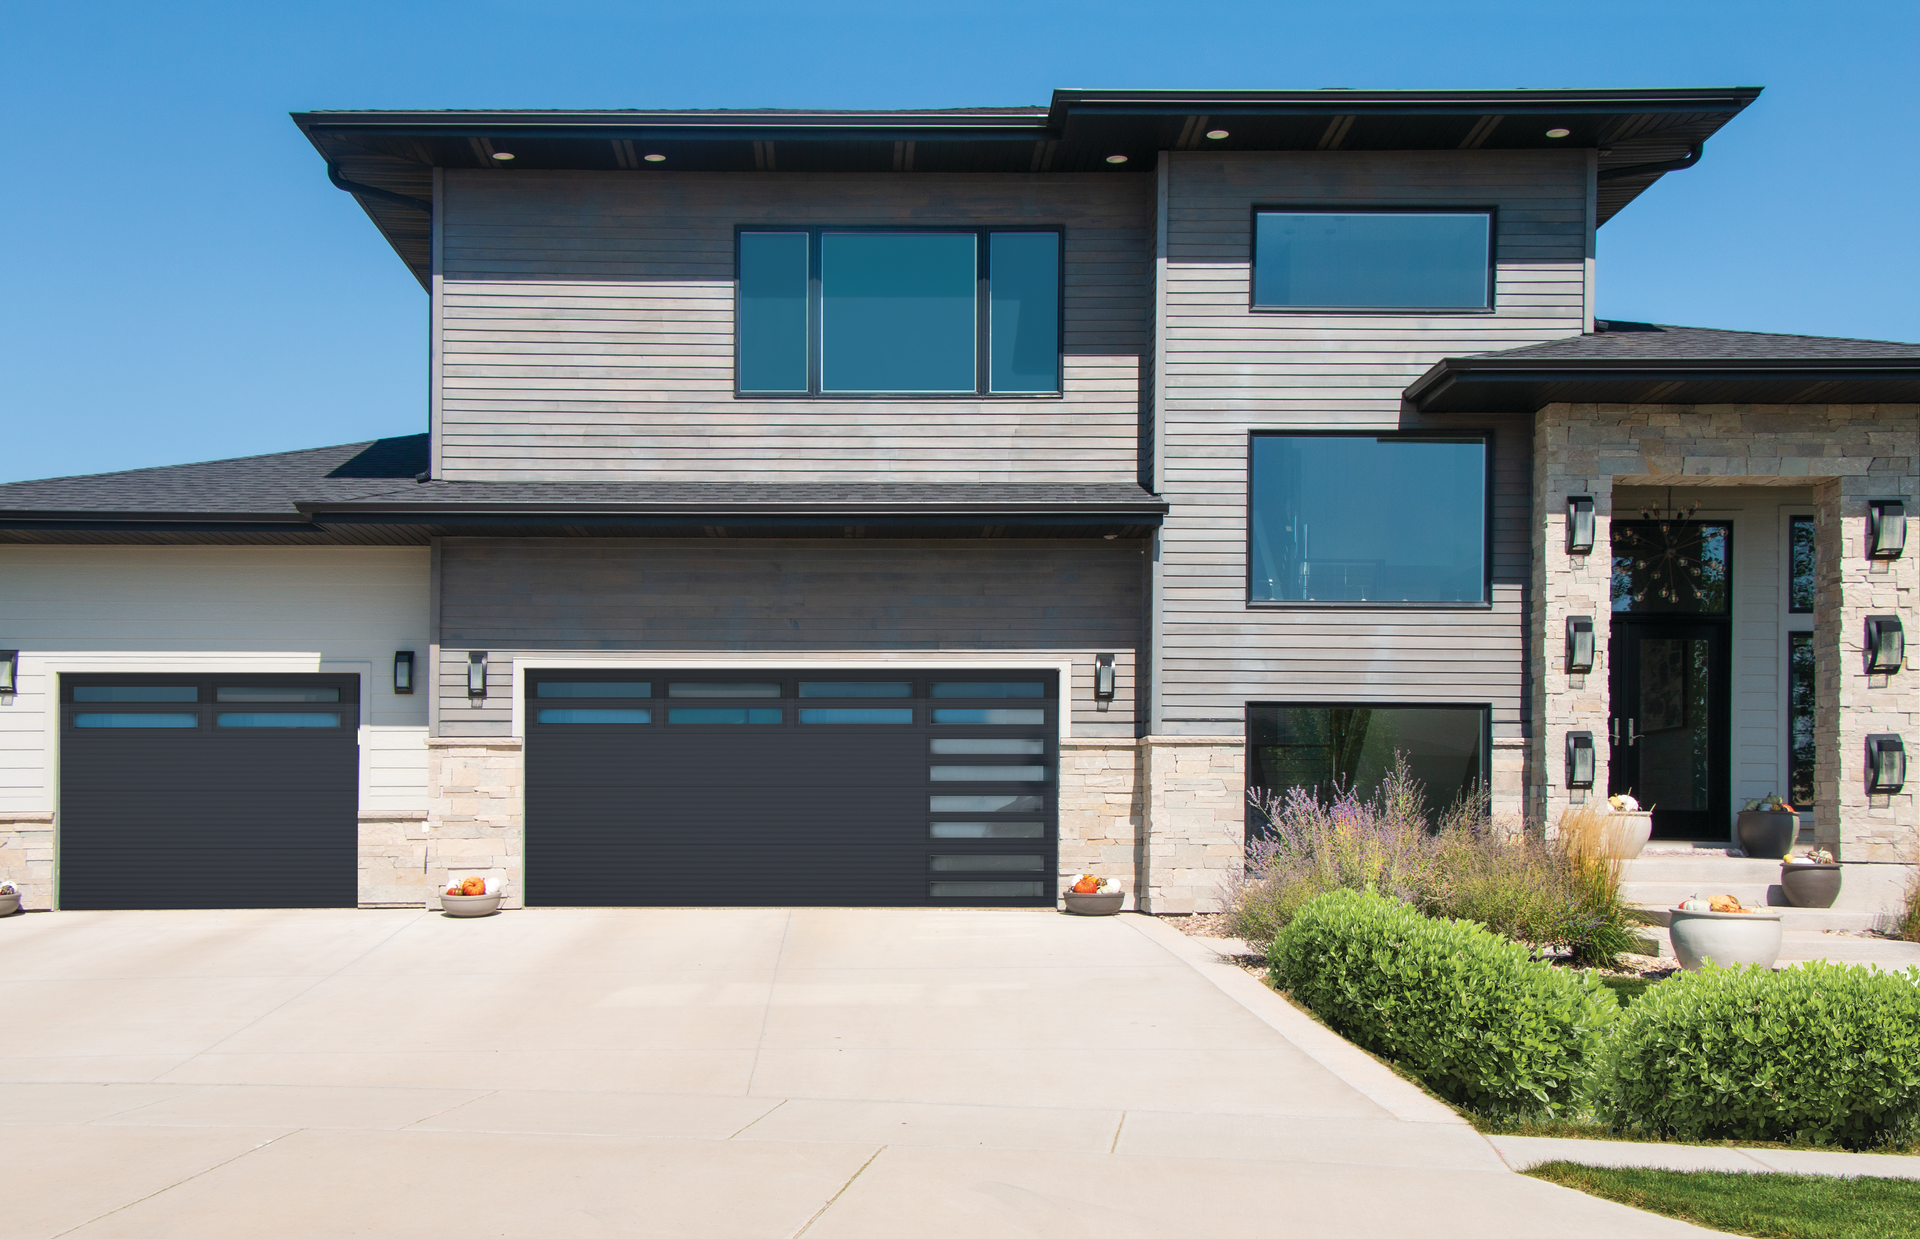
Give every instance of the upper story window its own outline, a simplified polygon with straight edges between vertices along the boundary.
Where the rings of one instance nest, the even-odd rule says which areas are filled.
[[[1250,512],[1250,602],[1264,603],[1478,604],[1488,599],[1488,437],[1479,435],[1446,437],[1260,433],[1252,437]]]
[[[1060,392],[1061,234],[1058,230],[944,229],[742,229],[738,235],[736,323],[737,389],[741,394],[841,396],[956,396],[1056,394]]]
[[[1255,209],[1252,300],[1254,309],[1288,309],[1412,311],[1485,311],[1493,306],[1492,264],[1493,212],[1489,209],[1451,210]]]

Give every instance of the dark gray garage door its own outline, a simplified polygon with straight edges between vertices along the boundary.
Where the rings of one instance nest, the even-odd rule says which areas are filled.
[[[61,906],[68,909],[313,907],[356,905],[357,895],[358,678],[349,676],[121,676],[63,676],[59,879]]]
[[[582,906],[951,905],[1051,906],[1055,900],[1057,675],[1027,672],[929,673],[674,671],[655,672],[531,672],[526,686],[527,899],[532,904]]]

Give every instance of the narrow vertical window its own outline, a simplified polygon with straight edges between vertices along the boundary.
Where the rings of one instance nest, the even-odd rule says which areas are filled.
[[[1060,235],[1053,232],[997,232],[990,236],[990,390],[997,393],[1055,392],[1059,390]]]
[[[809,234],[802,232],[742,232],[739,239],[738,344],[739,387],[743,392],[804,393],[808,389],[807,326]]]
[[[969,393],[977,390],[978,235],[967,233],[824,233],[821,239],[821,390],[832,393]]]
[[[1795,516],[1790,519],[1789,559],[1789,611],[1793,613],[1812,613],[1815,605],[1815,518],[1811,516]]]
[[[1789,794],[1792,805],[1798,808],[1812,807],[1815,800],[1815,680],[1813,632],[1789,632],[1788,669]]]

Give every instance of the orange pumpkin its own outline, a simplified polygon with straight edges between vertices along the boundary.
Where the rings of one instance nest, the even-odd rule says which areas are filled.
[[[1099,880],[1090,876],[1082,876],[1075,884],[1072,889],[1074,893],[1085,894],[1093,894],[1099,892]]]
[[[461,894],[468,896],[477,896],[486,894],[484,877],[469,877],[461,883]]]

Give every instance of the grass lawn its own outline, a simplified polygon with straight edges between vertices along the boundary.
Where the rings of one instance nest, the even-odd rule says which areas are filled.
[[[1700,1172],[1596,1168],[1558,1160],[1525,1172],[1531,1176],[1634,1207],[1710,1228],[1763,1239],[1906,1239],[1920,1235],[1920,1181],[1870,1178],[1853,1179],[1768,1173]]]

